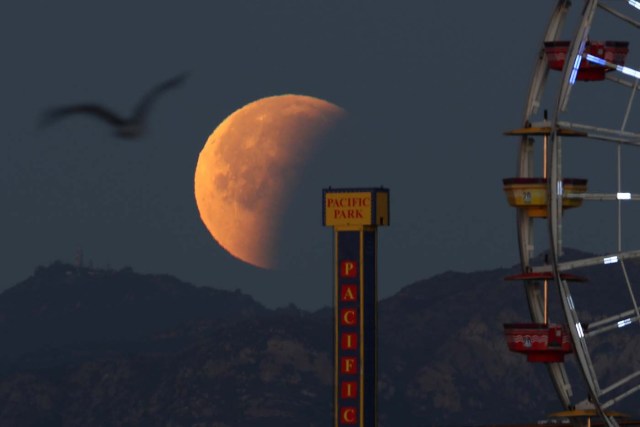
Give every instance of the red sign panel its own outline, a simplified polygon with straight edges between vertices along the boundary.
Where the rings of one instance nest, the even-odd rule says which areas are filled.
[[[340,408],[340,425],[356,425],[358,422],[358,408],[348,406]]]
[[[340,302],[351,301],[357,302],[358,296],[358,285],[352,284],[344,284],[340,286]]]
[[[358,371],[358,359],[355,357],[341,357],[340,362],[340,374],[357,375]]]
[[[358,265],[357,261],[349,260],[344,260],[340,262],[340,271],[339,273],[341,278],[356,278],[358,275]]]

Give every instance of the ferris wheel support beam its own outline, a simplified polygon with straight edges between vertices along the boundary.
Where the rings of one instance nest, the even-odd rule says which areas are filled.
[[[606,402],[602,404],[602,407],[606,409],[607,408],[636,392],[640,390],[640,385],[637,385],[618,396],[609,400]]]
[[[562,214],[563,184],[561,166],[562,145],[558,130],[559,114],[565,111],[572,87],[576,80],[592,21],[598,4],[598,0],[586,0],[581,20],[569,49],[569,54],[565,60],[561,85],[552,122],[552,127],[550,135],[550,149],[548,153],[548,189],[547,193],[549,210],[548,223],[551,261],[563,311],[568,324],[571,339],[580,370],[587,386],[590,398],[596,410],[608,427],[614,427],[618,425],[614,418],[606,414],[599,400],[600,396],[600,389],[586,343],[581,325],[566,281],[562,279],[558,268],[559,258],[562,254]]]
[[[584,336],[588,338],[598,335],[605,332],[622,328],[631,324],[631,322],[638,320],[638,316],[632,316],[635,314],[635,310],[630,310],[602,320],[607,320],[609,324],[605,326],[597,327],[597,328],[593,325],[589,324],[589,331],[584,332]]]
[[[617,77],[611,73],[607,73],[606,75],[605,73],[605,79],[620,85],[626,86],[630,88],[634,88],[636,90],[640,90],[637,86],[635,82],[631,82],[628,80],[622,79],[618,77]]]
[[[619,201],[619,202],[631,200],[632,201],[636,201],[640,200],[640,194],[635,194],[620,192],[616,193],[590,193],[572,194],[568,194],[563,197],[566,199],[576,199],[598,201]]]
[[[589,323],[588,330],[585,334],[587,336],[597,335],[597,333],[602,325],[606,325],[611,323],[616,322],[616,328],[623,327],[623,325],[630,324],[626,322],[627,319],[634,320],[628,316],[635,314],[635,310],[628,310],[617,315],[612,316],[596,321]]]
[[[559,273],[578,268],[587,267],[603,264],[605,265],[614,264],[622,260],[640,258],[640,250],[634,250],[632,251],[625,251],[617,253],[613,253],[602,256],[590,257],[577,260],[562,262],[557,262],[556,269]],[[549,272],[553,271],[551,266],[539,266],[531,268],[533,273],[540,273]]]
[[[637,28],[640,28],[640,22],[637,21],[618,11],[612,8],[607,5],[598,3],[598,7],[599,7],[604,10],[625,22]]]
[[[584,337],[584,332],[576,312],[574,303],[569,290],[566,280],[559,280],[558,287],[562,300],[562,304],[568,324],[569,329],[572,337],[574,350],[594,404],[599,411],[603,411],[597,398],[601,395],[601,392],[593,366]],[[559,273],[557,279],[559,279]]]
[[[548,74],[548,69],[545,56],[544,48],[541,47],[539,51],[531,81],[529,93],[527,100],[523,121],[525,124],[530,121],[531,115],[535,113],[539,107],[542,94],[542,90]],[[544,36],[543,41],[553,41],[557,39],[559,35],[565,20],[567,12],[571,5],[571,0],[559,0],[552,14]]]
[[[595,134],[588,132],[597,132],[608,135],[609,140],[617,142],[626,142],[635,143],[635,145],[640,145],[640,133],[626,131],[623,129],[613,129],[596,126],[564,121],[559,121],[558,126],[563,129],[570,129],[580,131],[582,131],[581,136],[588,138],[595,138]]]
[[[637,371],[632,374],[618,381],[605,389],[602,390],[602,395],[606,394],[626,384],[632,380],[640,375],[640,371]],[[610,399],[602,405],[605,408],[607,408],[623,399],[640,390],[640,384],[631,388],[614,398]]]
[[[596,9],[598,2],[597,0],[587,0],[583,13],[583,17],[577,31],[569,50],[570,52],[565,61],[564,68],[564,74],[563,83],[561,87],[557,106],[559,111],[564,111],[566,107],[571,89],[576,80],[578,69],[585,47],[591,25]]]
[[[524,112],[523,126],[527,127],[531,121],[531,117],[539,108],[543,89],[549,71],[547,65],[545,52],[543,47],[544,43],[540,43],[540,47],[532,76]],[[533,219],[519,209],[516,220],[518,228],[518,240],[520,248],[520,255],[523,271],[530,269],[530,260],[534,255],[533,226]],[[566,409],[570,406],[573,393],[564,365],[560,363],[548,363],[547,366],[551,380],[562,404]],[[558,38],[571,4],[571,0],[558,0],[549,20],[544,36],[543,41],[552,41]],[[535,322],[541,323],[545,320],[544,299],[542,292],[542,286],[540,282],[525,283],[525,290],[532,319]],[[533,164],[533,139],[524,134],[521,139],[518,168],[517,172],[520,177],[534,177]]]
[[[606,135],[594,134],[589,134],[586,136],[590,139],[618,143],[626,145],[640,147],[640,139],[635,139],[633,140],[620,138],[612,137]]]

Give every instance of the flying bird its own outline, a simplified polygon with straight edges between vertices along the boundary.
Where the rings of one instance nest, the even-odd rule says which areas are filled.
[[[140,136],[144,133],[147,117],[152,106],[163,92],[178,86],[186,79],[188,73],[183,73],[155,86],[145,95],[144,95],[135,108],[131,117],[125,118],[113,112],[98,104],[78,104],[53,108],[50,109],[44,113],[40,123],[40,128],[48,126],[64,118],[74,115],[90,115],[103,120],[113,126],[117,135],[123,138],[135,138]]]

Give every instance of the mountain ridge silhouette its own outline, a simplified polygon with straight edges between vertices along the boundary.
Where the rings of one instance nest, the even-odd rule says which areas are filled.
[[[0,294],[0,341],[6,344],[0,352],[0,426],[52,425],[109,425],[320,426],[330,424],[333,392],[333,320],[330,306],[311,313],[292,305],[271,311],[240,291],[225,291],[192,285],[167,275],[139,274],[128,268],[117,270],[82,268],[58,262],[37,269],[32,276]],[[560,409],[544,365],[527,363],[523,355],[509,352],[503,338],[502,323],[528,321],[523,285],[503,280],[519,270],[514,266],[475,272],[445,272],[403,287],[398,293],[379,301],[379,426],[480,425],[535,422]],[[602,343],[602,357],[624,351],[632,361],[640,347],[619,348],[616,340]],[[639,406],[636,394],[627,403],[632,415]],[[617,366],[610,366],[612,378],[617,376]],[[568,370],[576,366],[569,360]]]

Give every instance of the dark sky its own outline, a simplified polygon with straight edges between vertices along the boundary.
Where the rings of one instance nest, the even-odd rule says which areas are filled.
[[[391,190],[391,226],[379,231],[379,288],[382,298],[408,284],[447,270],[471,271],[515,264],[518,259],[514,217],[503,196],[501,179],[515,174],[517,141],[504,136],[501,132],[519,126],[536,51],[555,1],[364,1],[234,0],[180,4],[115,0],[101,6],[80,1],[46,2],[14,2],[0,13],[1,90],[0,223],[1,291],[27,277],[36,266],[59,260],[71,262],[80,248],[95,267],[130,267],[144,273],[168,273],[195,284],[245,291],[269,306],[296,305],[313,309],[332,304],[331,231],[320,226],[321,187],[309,186],[308,191],[317,195],[317,207],[308,208],[318,226],[309,232],[311,243],[303,261],[280,272],[259,269],[232,258],[211,238],[199,218],[193,194],[193,176],[199,152],[215,127],[234,110],[262,97],[291,93],[315,96],[346,109],[357,130],[344,151],[353,157],[349,170],[334,171],[327,162],[325,186],[386,186]],[[152,113],[149,133],[134,142],[116,138],[105,125],[89,119],[70,119],[45,130],[35,129],[39,114],[50,106],[91,100],[126,113],[148,88],[183,71],[192,72],[185,85],[163,96]],[[594,229],[576,243],[591,251],[600,237]]]

